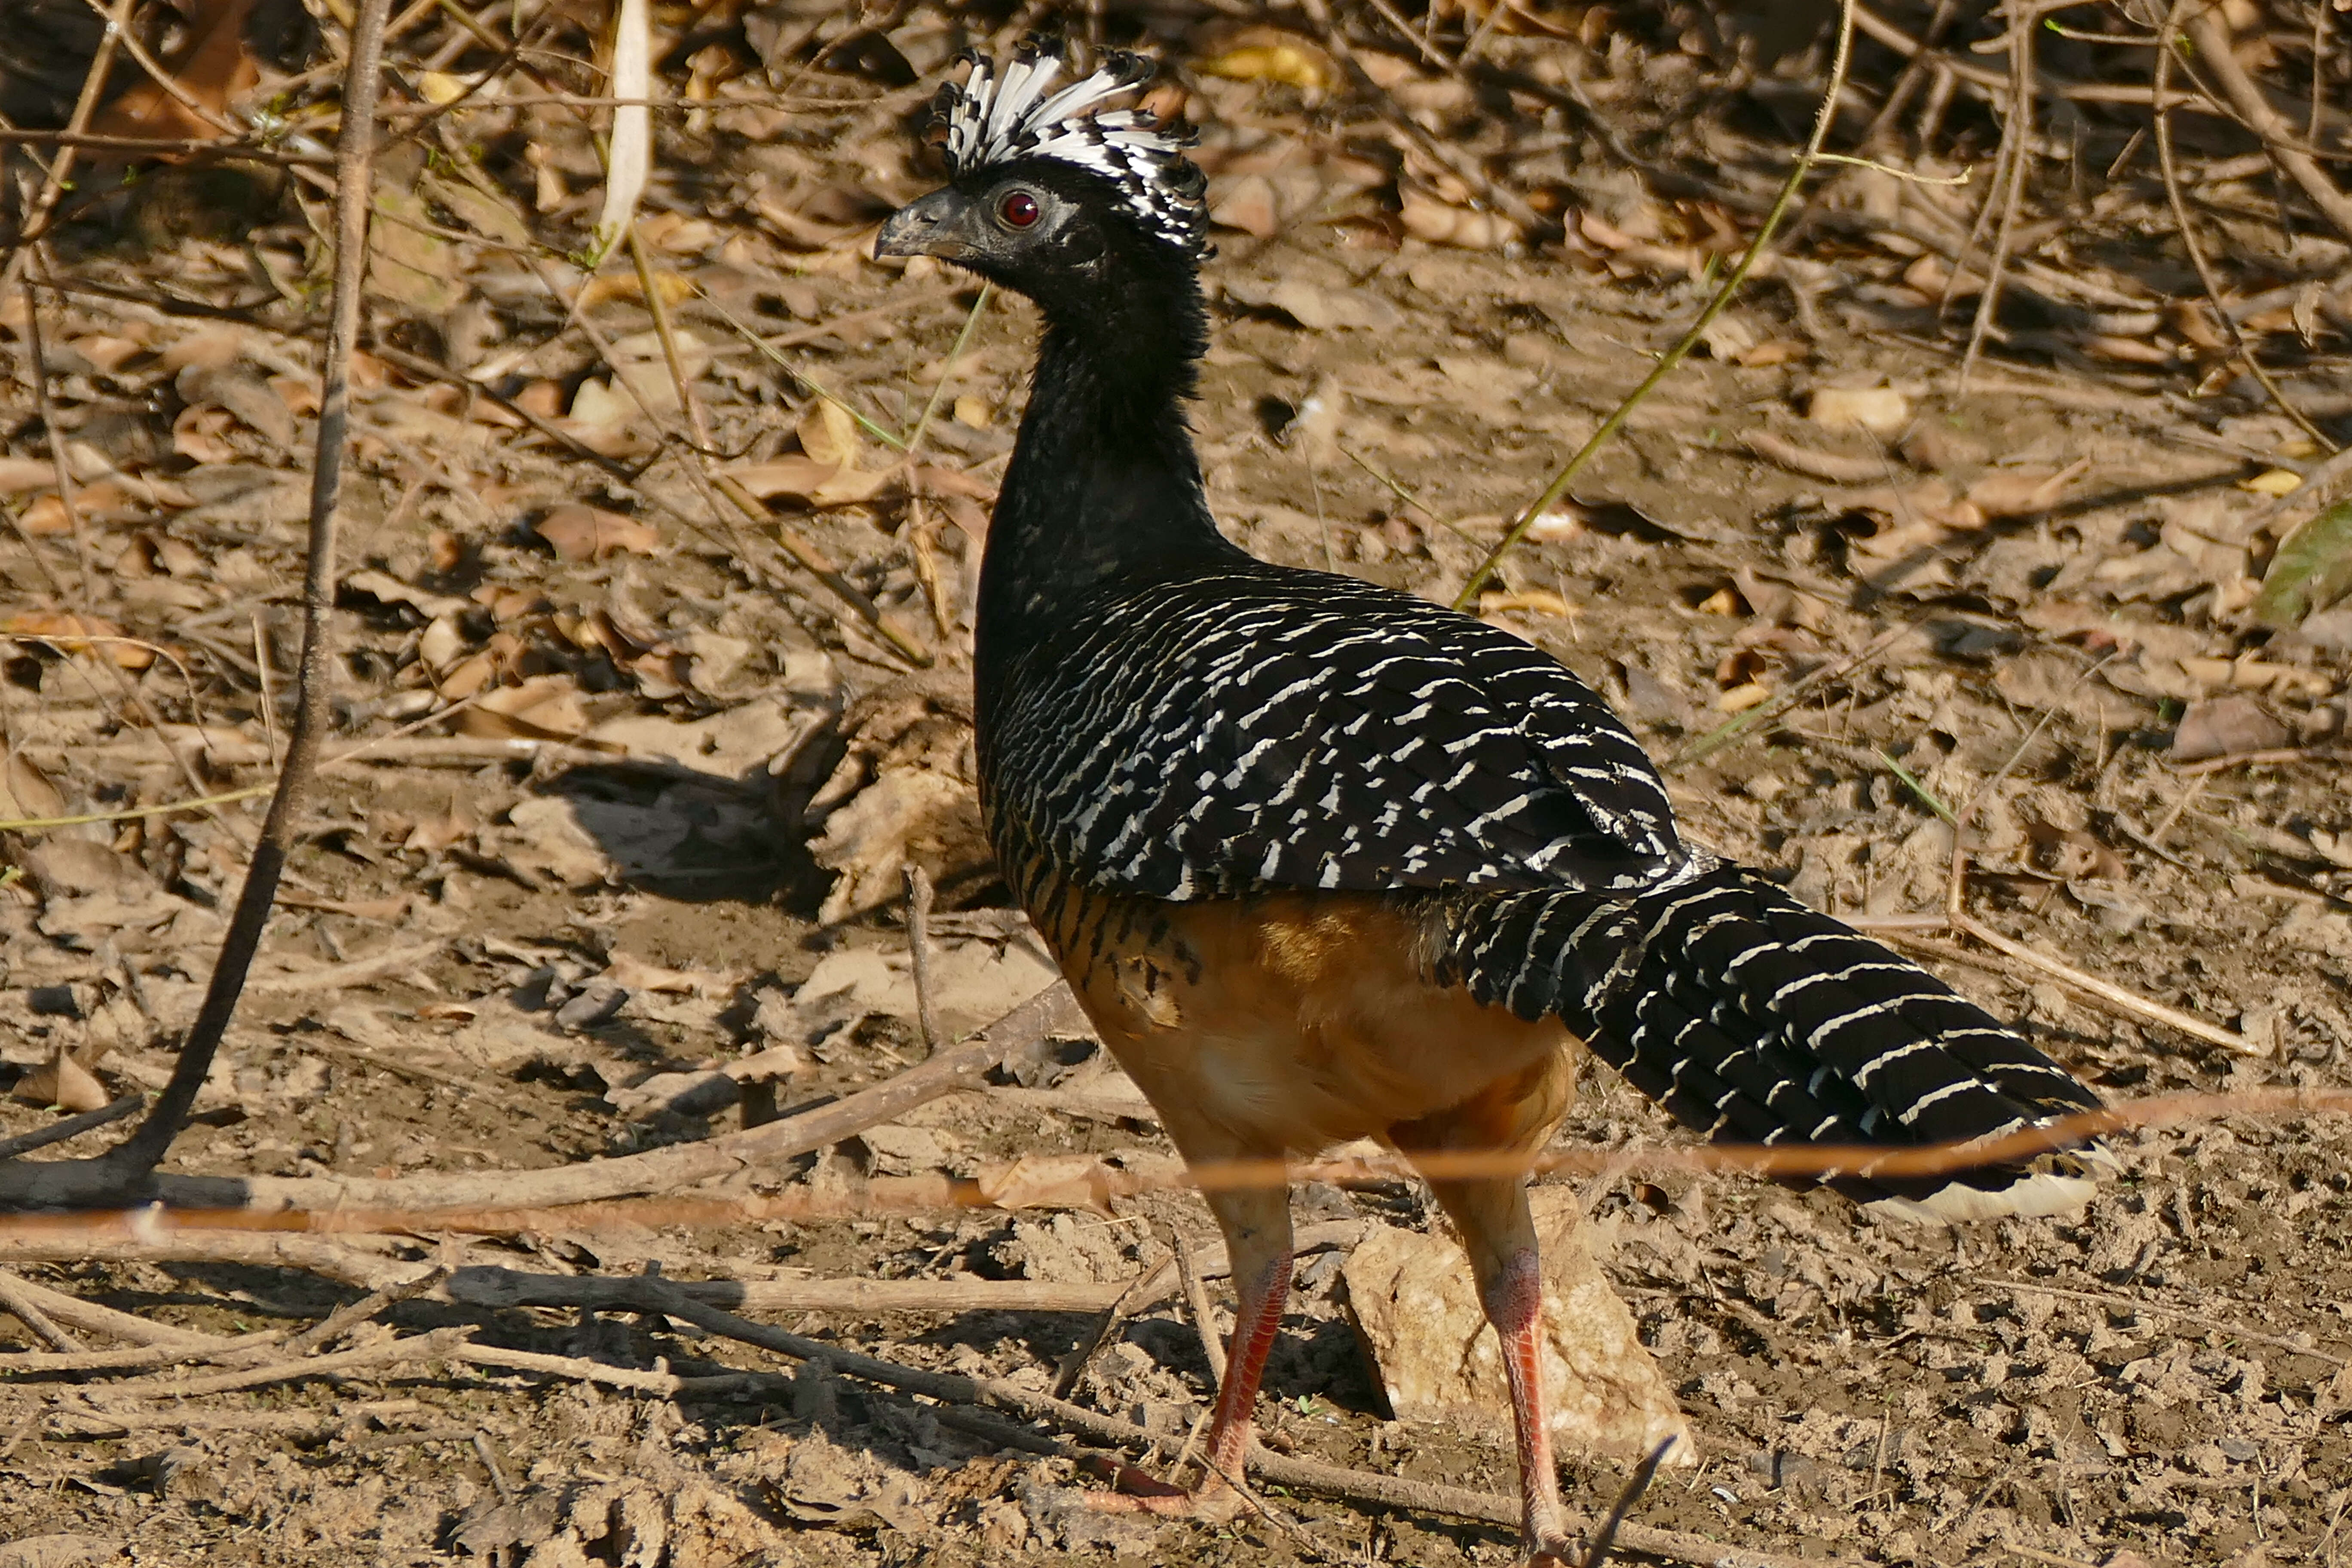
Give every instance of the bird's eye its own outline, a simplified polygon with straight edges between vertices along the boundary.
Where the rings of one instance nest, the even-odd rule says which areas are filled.
[[[1024,228],[1035,224],[1042,211],[1035,199],[1025,192],[1013,190],[1001,200],[998,210],[1001,218],[1009,227]]]

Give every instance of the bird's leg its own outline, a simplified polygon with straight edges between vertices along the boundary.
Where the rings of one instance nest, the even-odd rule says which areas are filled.
[[[1524,1180],[1514,1177],[1431,1183],[1433,1193],[1463,1237],[1486,1315],[1499,1337],[1516,1430],[1525,1541],[1531,1563],[1549,1567],[1567,1561],[1570,1552],[1553,1460],[1543,1387],[1543,1286],[1538,1252]]]
[[[1237,1291],[1235,1327],[1204,1448],[1210,1466],[1202,1481],[1190,1493],[1170,1489],[1157,1495],[1120,1496],[1091,1495],[1096,1506],[1213,1519],[1232,1518],[1241,1504],[1231,1485],[1241,1480],[1252,1437],[1254,1410],[1267,1357],[1277,1334],[1292,1276],[1292,1231],[1286,1187],[1211,1191],[1206,1196],[1224,1235]],[[1213,1326],[1202,1324],[1203,1333],[1213,1333]]]

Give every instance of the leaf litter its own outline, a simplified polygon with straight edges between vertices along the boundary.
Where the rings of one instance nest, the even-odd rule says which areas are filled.
[[[1009,447],[1034,321],[928,263],[877,265],[863,254],[873,223],[928,179],[905,123],[971,20],[919,5],[882,25],[751,5],[656,33],[690,44],[634,216],[654,301],[625,259],[572,269],[609,208],[593,113],[543,99],[598,89],[440,16],[394,46],[463,132],[396,144],[379,174],[374,346],[355,367],[361,409],[337,745],[362,747],[324,776],[261,967],[174,1166],[193,1173],[321,1176],[538,1167],[713,1132],[882,1081],[925,1051],[903,923],[907,870],[941,889],[931,925],[939,1017],[951,1034],[1003,1013],[1046,975],[1018,919],[1004,919],[971,795],[967,639],[986,507]],[[1828,176],[1819,226],[1768,267],[1598,466],[1573,510],[1539,528],[1480,603],[1608,691],[1661,759],[1769,714],[1672,777],[1696,837],[1784,873],[1812,901],[1855,915],[1942,908],[1953,829],[1897,779],[1973,808],[1969,893],[2004,928],[2266,1044],[2263,1061],[2223,1063],[2026,973],[1929,959],[2112,1092],[2338,1082],[2352,1043],[2352,819],[2339,781],[2351,638],[2341,507],[2287,510],[2325,458],[2244,376],[2127,165],[2069,231],[2029,232],[2005,280],[2000,334],[1964,390],[1952,374],[1983,251],[1958,253],[1983,188]],[[1672,1394],[1699,1468],[1642,1518],[1886,1563],[2009,1548],[2078,1562],[2242,1562],[2262,1541],[2316,1545],[2352,1489],[2336,1261],[2347,1227],[2340,1128],[2225,1122],[2149,1137],[2080,1222],[2009,1223],[1982,1236],[1892,1229],[1827,1200],[1635,1170],[1587,1189],[1551,1188],[1631,1314],[1621,1369]],[[1410,9],[1414,34],[1170,15],[1224,255],[1198,412],[1213,502],[1252,548],[1440,598],[1682,327],[1786,146],[1759,129],[1811,88],[1819,57],[1727,15]],[[192,1016],[259,809],[158,810],[264,778],[289,715],[303,467],[318,416],[312,187],[178,165],[78,193],[42,277],[43,369],[58,452],[20,374],[0,452],[0,664],[11,821],[0,892],[10,1131],[156,1086]],[[1041,1501],[1068,1464],[1003,1447],[819,1365],[741,1397],[669,1403],[562,1383],[298,1384],[323,1444],[294,1450],[257,1425],[68,1441],[45,1389],[20,1382],[0,1534],[186,1551],[216,1561],[373,1562],[456,1551],[551,1563],[1034,1556],[1087,1528]],[[1166,1226],[1209,1244],[1197,1201],[1157,1194],[1112,1215],[947,1214],[473,1245],[518,1268],[569,1272],[658,1255],[668,1271],[735,1277],[1122,1281],[1167,1256]],[[1372,1468],[1507,1486],[1508,1455],[1465,1420],[1391,1423],[1410,1371],[1370,1287],[1311,1258],[1269,1379],[1270,1443]],[[833,1150],[753,1173],[761,1186],[1165,1156],[1147,1108],[1080,1042],[992,1091],[950,1095]],[[123,94],[100,110],[106,134],[213,136],[206,114],[289,89],[297,137],[319,133],[295,70],[237,5],[183,5],[154,41],[195,100]],[[2340,372],[2342,237],[2250,226],[2240,327],[2339,437],[2319,397]],[[331,1300],[317,1279],[250,1268],[43,1266],[27,1275],[195,1328],[271,1321]],[[1064,1316],[836,1318],[823,1331],[937,1368],[1041,1386],[1081,1326]],[[1083,1396],[1179,1436],[1207,1396],[1206,1363],[1172,1303],[1137,1315],[1090,1367]],[[631,1318],[501,1315],[516,1344],[691,1376],[768,1364]],[[1431,1563],[1496,1549],[1484,1529],[1286,1498],[1334,1546]],[[1384,1241],[1426,1242],[1436,1222],[1393,1184],[1308,1194]],[[2001,130],[1967,83],[1909,171],[1940,179]],[[1596,1146],[1660,1137],[1657,1119],[1604,1078],[1562,1134]],[[782,526],[868,603],[918,626],[935,669],[918,671],[839,591],[778,552]],[[82,68],[1,81],[36,101],[18,122],[63,125]],[[2274,202],[2179,116],[2215,202]],[[1205,1532],[1147,1526],[1116,1542],[1177,1563],[1216,1554]],[[2084,109],[2076,169],[2126,150],[2125,110]],[[1579,1500],[1605,1508],[1623,1460],[1572,1458]],[[0,331],[29,363],[22,290],[0,304]],[[732,480],[757,506],[730,510],[698,481]],[[500,1480],[472,1444],[482,1432],[518,1474]],[[1298,1552],[1254,1523],[1256,1560]]]

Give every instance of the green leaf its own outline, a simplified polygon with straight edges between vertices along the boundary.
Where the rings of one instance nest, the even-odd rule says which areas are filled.
[[[2260,624],[2280,629],[2293,629],[2308,615],[2352,591],[2352,501],[2339,503],[2308,520],[2278,546],[2252,610]]]

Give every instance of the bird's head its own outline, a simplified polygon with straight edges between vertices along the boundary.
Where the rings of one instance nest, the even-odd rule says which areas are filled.
[[[968,79],[941,88],[932,115],[951,182],[892,214],[877,237],[877,256],[929,255],[956,264],[1035,300],[1051,316],[1072,298],[1100,298],[1139,272],[1191,271],[1206,253],[1202,175],[1182,154],[1194,137],[1182,122],[1164,122],[1135,108],[1105,106],[1139,88],[1150,73],[1149,63],[1130,55],[1108,55],[1095,70],[1057,91],[1050,91],[1064,65],[1055,47],[1029,39],[1003,65],[971,55]]]

